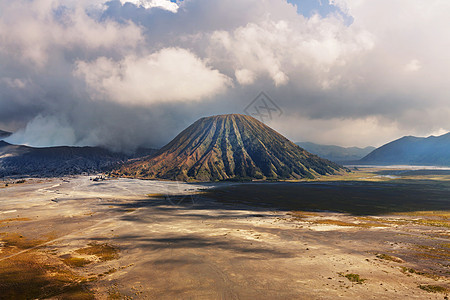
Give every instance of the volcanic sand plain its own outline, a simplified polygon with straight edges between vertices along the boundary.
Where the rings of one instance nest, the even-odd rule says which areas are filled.
[[[298,299],[447,299],[450,287],[450,176],[445,173],[399,173],[394,177],[381,170],[366,170],[350,173],[343,181],[333,177],[311,182],[256,183],[217,183],[203,184],[125,179],[92,180],[87,176],[46,179],[28,179],[23,183],[0,184],[0,299]]]

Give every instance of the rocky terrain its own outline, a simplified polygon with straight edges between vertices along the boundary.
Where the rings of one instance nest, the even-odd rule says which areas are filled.
[[[141,149],[132,154],[116,153],[100,147],[53,147],[37,148],[19,145],[13,145],[0,140],[0,177],[11,176],[55,177],[59,176],[86,173],[95,173],[108,171],[119,164],[136,157],[151,155],[156,150],[150,149]]]

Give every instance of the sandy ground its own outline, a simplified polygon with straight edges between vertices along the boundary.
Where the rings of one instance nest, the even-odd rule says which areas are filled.
[[[379,216],[380,222],[373,218],[364,219],[337,213],[289,213],[220,203],[197,196],[175,197],[171,195],[194,193],[209,186],[168,182],[123,179],[94,182],[85,176],[48,180],[34,180],[0,189],[0,240],[0,264],[33,252],[46,262],[46,270],[50,269],[49,264],[61,265],[65,257],[84,258],[88,263],[79,266],[65,265],[74,275],[89,279],[82,284],[98,299],[346,299],[447,299],[447,292],[432,293],[418,287],[428,285],[449,288],[449,260],[421,258],[425,250],[443,244],[444,257],[449,257],[448,248],[450,241],[448,228],[423,226],[405,221],[408,217]],[[116,248],[118,256],[107,259],[80,251],[90,245],[107,245]],[[359,284],[346,278],[347,274],[357,274],[362,280]],[[13,235],[31,243],[11,243]]]

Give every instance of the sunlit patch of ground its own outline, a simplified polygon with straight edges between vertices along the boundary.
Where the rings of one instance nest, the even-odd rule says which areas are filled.
[[[333,225],[338,226],[361,227],[365,228],[374,227],[388,227],[389,225],[385,224],[377,219],[371,219],[362,217],[358,218],[341,215],[333,215],[334,219],[323,217],[318,213],[299,211],[294,211],[287,214],[291,215],[295,219],[305,221],[311,224]],[[364,220],[371,220],[371,222],[367,222]]]
[[[0,287],[2,299],[39,299],[53,297],[60,297],[63,299],[94,299],[94,294],[86,284],[87,278],[77,274],[66,267],[55,257],[47,254],[37,249],[35,249],[4,259],[1,258],[15,254],[18,248],[24,250],[39,245],[42,241],[26,239],[18,234],[9,234],[1,238],[4,242],[0,259]]]
[[[0,257],[0,288],[2,292],[0,299],[39,299],[53,297],[60,299],[94,299],[94,282],[101,278],[117,272],[117,268],[110,268],[103,272],[98,269],[94,272],[89,271],[85,268],[89,265],[100,265],[104,262],[115,260],[119,257],[119,249],[111,245],[103,243],[89,243],[84,247],[73,251],[83,257],[75,256],[70,254],[58,255],[58,251],[48,251],[45,246],[41,246],[45,241],[29,239],[18,233],[4,233],[1,237],[2,243]]]
[[[420,170],[422,169],[412,167],[408,168],[400,167],[381,167],[362,166],[360,167],[349,167],[350,172],[339,174],[322,176],[316,179],[308,181],[353,181],[378,182],[382,182],[391,181],[396,182],[404,180],[429,181],[442,182],[446,182],[450,181],[450,170],[446,169],[444,170],[436,169]]]
[[[87,247],[76,250],[75,252],[79,254],[89,255],[93,255],[98,257],[101,261],[107,261],[117,259],[119,256],[119,249],[116,247],[107,244],[89,243]]]

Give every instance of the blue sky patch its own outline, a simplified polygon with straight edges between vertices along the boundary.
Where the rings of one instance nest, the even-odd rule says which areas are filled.
[[[349,25],[353,22],[353,17],[349,16],[343,12],[336,6],[329,3],[329,0],[287,0],[288,3],[295,4],[297,7],[297,12],[305,17],[309,18],[315,14],[319,14],[320,16],[325,17],[331,13],[338,13],[342,15],[344,19],[346,24]]]

